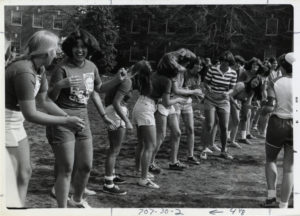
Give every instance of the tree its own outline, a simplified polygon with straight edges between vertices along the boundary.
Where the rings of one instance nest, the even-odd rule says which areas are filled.
[[[114,68],[116,64],[115,58],[116,58],[117,51],[115,47],[115,44],[118,38],[118,26],[115,24],[111,6],[81,6],[76,8],[76,12],[70,17],[69,24],[65,30],[66,34],[72,31],[77,28],[82,28],[88,31],[96,38],[100,45],[101,53],[96,53],[92,58],[93,61],[99,69],[99,73],[103,74],[111,72]]]

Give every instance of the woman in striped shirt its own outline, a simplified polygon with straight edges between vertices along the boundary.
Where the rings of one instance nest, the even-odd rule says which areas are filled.
[[[226,152],[227,133],[230,113],[230,103],[229,96],[232,92],[237,80],[237,76],[236,71],[232,70],[230,67],[234,65],[234,57],[230,51],[225,51],[220,57],[220,65],[212,67],[208,70],[207,74],[204,81],[204,87],[206,91],[205,96],[204,105],[205,125],[204,136],[204,140],[206,147],[211,146],[213,138],[213,128],[215,123],[216,117],[218,117],[220,129],[221,141],[222,147],[220,156],[226,159],[233,159],[233,157]]]

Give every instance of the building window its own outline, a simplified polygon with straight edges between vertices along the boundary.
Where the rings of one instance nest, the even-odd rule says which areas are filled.
[[[273,14],[272,17],[267,19],[266,22],[266,31],[265,35],[268,36],[277,36],[278,32],[278,19],[273,17]]]
[[[132,34],[136,34],[140,33],[141,29],[141,25],[140,20],[137,19],[133,19],[131,20],[130,31]]]
[[[11,47],[16,48],[16,53],[19,53],[17,54],[21,53],[21,35],[17,33],[16,33],[12,35],[11,40]]]
[[[264,59],[276,56],[276,48],[270,45],[269,46],[269,47],[264,50]]]
[[[63,28],[63,21],[61,17],[59,16],[54,15],[53,18],[53,29],[58,30],[62,30]]]
[[[41,14],[33,14],[32,17],[32,27],[35,28],[43,28],[43,15]]]
[[[130,62],[135,62],[139,61],[143,59],[146,59],[147,55],[147,50],[138,46],[135,44],[132,46],[130,46],[129,61]]]
[[[292,29],[294,29],[293,26],[293,19],[289,19],[288,24],[288,30],[286,31],[291,32],[295,31]]]
[[[176,30],[176,28],[174,22],[173,22],[169,19],[167,19],[166,22],[166,27],[165,32],[168,36],[169,35],[175,34]]]
[[[153,18],[149,18],[148,21],[148,34],[157,34],[158,32],[158,25],[159,25],[156,19],[152,17]]]
[[[159,56],[163,54],[164,53],[160,53],[160,51],[155,48],[153,48],[153,45],[149,47],[148,45],[146,50],[147,52],[147,60],[150,62],[156,62],[158,57]]]
[[[20,11],[11,11],[11,24],[13,25],[22,26],[22,12]]]

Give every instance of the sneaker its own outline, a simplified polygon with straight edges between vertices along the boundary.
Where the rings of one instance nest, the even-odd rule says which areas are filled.
[[[69,201],[68,199],[68,206],[76,208],[92,208],[87,202],[85,199],[83,199],[79,202],[77,202],[73,200],[73,195],[70,199]]]
[[[141,186],[150,188],[154,189],[158,189],[160,188],[159,185],[158,185],[149,179],[139,179],[138,183],[137,184]]]
[[[156,174],[160,174],[161,172],[161,168],[155,164],[153,162],[149,167],[149,172]]]
[[[257,131],[258,129],[257,125],[254,125],[252,129],[252,130]]]
[[[173,164],[169,164],[169,169],[173,170],[177,170],[181,171],[185,169],[186,167],[187,169],[187,166],[179,161],[177,161],[177,162]]]
[[[85,194],[89,196],[91,196],[96,195],[96,191],[88,189],[89,188],[85,188],[84,193]]]
[[[221,152],[221,149],[215,144],[213,144],[211,148],[212,148],[213,151],[216,151]]]
[[[200,158],[204,160],[208,159],[207,158],[207,153],[206,152],[202,152],[200,155]]]
[[[118,184],[122,184],[126,183],[126,180],[125,180],[121,178],[119,177],[121,176],[115,175],[114,174],[113,183]]]
[[[103,187],[103,192],[116,195],[125,195],[128,193],[125,191],[120,189],[117,185],[112,185],[114,186],[110,188],[105,185]]]
[[[234,142],[229,142],[228,147],[232,147],[241,149],[241,147],[237,142],[233,141]]]
[[[134,175],[136,178],[140,178],[141,176],[141,171],[136,172],[138,171],[134,171]],[[154,180],[155,176],[149,172],[147,174],[147,178],[152,179],[150,180]]]
[[[261,139],[265,139],[266,137],[266,135],[262,133],[258,133],[256,137]]]
[[[55,186],[54,185],[51,189],[50,194],[50,196],[54,198],[55,200],[56,198]],[[69,195],[67,198],[67,201],[71,200],[70,199]]]
[[[251,134],[249,134],[245,137],[248,139],[256,139],[256,137]]]
[[[190,156],[187,158],[187,162],[191,164],[198,165],[200,164],[199,160],[194,156]]]
[[[244,144],[251,145],[252,145],[252,142],[247,139],[240,139],[239,142]]]
[[[212,154],[214,152],[212,150],[207,147],[201,152]]]
[[[279,205],[277,201],[276,202],[276,197],[272,198],[267,198],[261,206],[267,208],[278,208],[278,204]]]
[[[225,159],[232,160],[233,160],[233,155],[232,157],[229,153],[225,152],[221,152],[220,155],[220,157]]]
[[[94,195],[96,195],[96,192],[87,188],[85,188],[84,193],[84,194],[89,196]],[[71,184],[70,186],[70,194],[74,194],[75,189],[74,188]]]

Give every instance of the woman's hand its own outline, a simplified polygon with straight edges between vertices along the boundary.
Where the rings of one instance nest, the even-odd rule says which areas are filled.
[[[203,97],[203,93],[201,89],[194,89],[193,91],[193,95],[200,97]]]
[[[112,130],[116,130],[117,128],[116,124],[112,121],[114,120],[112,120],[106,115],[104,115],[103,120],[108,128]]]
[[[72,76],[65,78],[59,81],[58,84],[60,87],[61,88],[67,88],[74,87],[78,87],[82,81],[82,79],[78,76]]]
[[[70,128],[72,128],[76,130],[80,130],[84,129],[85,125],[84,120],[81,119],[76,116],[67,116],[66,119],[65,127],[66,126]]]
[[[130,130],[134,129],[133,128],[133,127],[130,121],[126,121],[125,124],[126,124],[126,128]]]
[[[229,99],[229,93],[227,92],[223,92],[222,95],[224,99]]]

